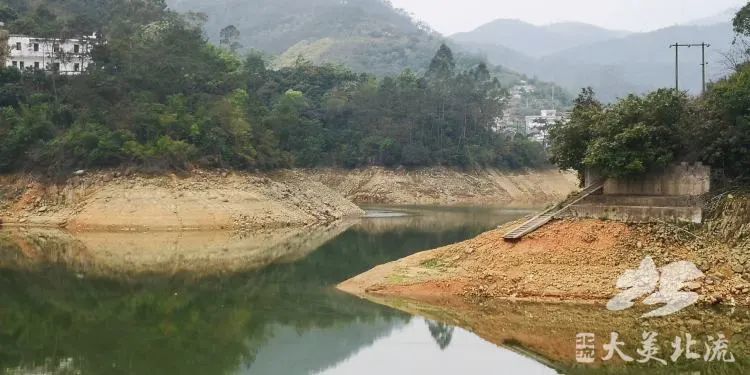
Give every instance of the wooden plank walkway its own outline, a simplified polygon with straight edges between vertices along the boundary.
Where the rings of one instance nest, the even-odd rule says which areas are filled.
[[[578,193],[563,203],[562,208],[561,209],[559,204],[543,212],[505,234],[504,239],[510,241],[519,240],[525,236],[537,230],[548,223],[557,215],[563,212],[577,203],[603,188],[605,181],[600,181],[591,185]]]

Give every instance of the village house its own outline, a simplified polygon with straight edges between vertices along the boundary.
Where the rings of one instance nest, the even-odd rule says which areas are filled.
[[[539,116],[525,116],[526,133],[530,138],[546,146],[547,146],[548,131],[550,126],[558,122],[563,120],[563,116],[559,115],[557,110],[542,110]]]
[[[23,35],[12,35],[8,36],[8,45],[10,52],[5,62],[6,67],[15,67],[21,70],[32,69],[56,72],[60,74],[71,75],[79,74],[87,69],[91,63],[91,51],[97,38],[96,34],[78,39],[43,38]]]

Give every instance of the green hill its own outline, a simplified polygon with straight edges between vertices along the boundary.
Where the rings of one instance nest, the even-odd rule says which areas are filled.
[[[423,71],[442,41],[442,37],[425,26],[415,22],[405,13],[395,9],[389,3],[378,0],[308,0],[303,2],[292,0],[171,0],[167,2],[173,9],[183,12],[191,11],[205,13],[208,17],[205,27],[208,37],[215,42],[219,40],[220,30],[229,25],[234,25],[240,33],[239,42],[245,49],[256,49],[280,57],[279,64],[290,65],[301,55],[315,63],[333,62],[345,65],[356,71],[385,75],[395,75],[407,68],[417,71]]]

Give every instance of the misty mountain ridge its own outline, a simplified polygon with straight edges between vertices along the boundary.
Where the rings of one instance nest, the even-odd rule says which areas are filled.
[[[685,25],[707,26],[716,24],[721,23],[731,23],[733,19],[736,14],[740,9],[739,7],[733,7],[711,16],[697,19],[685,23]]]
[[[588,24],[577,22],[567,22],[555,23],[543,26],[537,26],[530,23],[514,19],[499,19],[481,26],[470,32],[458,33],[451,36],[454,41],[476,44],[499,45],[510,48],[532,57],[539,57],[574,47],[625,36],[629,32],[611,30]]]
[[[331,63],[343,65],[354,71],[384,76],[397,75],[408,69],[420,74],[425,72],[441,43],[447,42],[454,51],[458,70],[466,70],[486,61],[477,56],[467,53],[468,49],[447,39],[423,23],[416,21],[405,11],[394,8],[387,0],[310,0],[303,2],[287,0],[166,0],[171,9],[182,12],[200,12],[208,16],[204,28],[206,35],[217,44],[220,38],[220,30],[232,24],[240,31],[239,42],[245,51],[256,49],[274,57],[273,65],[277,67],[289,66],[295,63],[300,56],[316,64]],[[503,85],[508,86],[530,78],[500,66],[489,66],[490,71]],[[550,86],[540,82],[540,86]]]
[[[734,35],[730,23],[732,11],[728,10],[711,17],[653,31],[637,33],[615,30],[579,22],[562,22],[539,26],[519,20],[499,19],[481,26],[472,31],[453,35],[449,40],[452,48],[466,62],[475,63],[483,59],[501,68],[494,68],[510,82],[523,78],[520,74],[559,84],[572,93],[583,87],[592,86],[601,98],[608,101],[632,93],[639,93],[674,85],[674,54],[668,45],[677,41],[684,43],[712,43],[707,56],[709,60],[709,78],[716,79],[724,73],[721,52],[729,50]],[[178,11],[195,11],[207,14],[206,33],[212,41],[218,41],[220,29],[234,24],[241,32],[239,41],[246,50],[255,49],[277,56],[276,63],[282,66],[293,64],[300,55],[315,63],[331,63],[342,64],[358,72],[367,72],[382,76],[398,74],[406,68],[423,73],[439,45],[447,39],[423,23],[416,22],[406,11],[396,9],[386,0],[310,0],[303,2],[290,0],[168,0],[169,6]],[[700,50],[695,49],[681,49],[681,87],[696,92],[700,89]]]
[[[489,61],[540,79],[557,83],[572,91],[588,86],[592,86],[602,99],[609,101],[633,93],[642,93],[662,87],[674,87],[674,49],[670,50],[669,45],[675,43],[698,43],[705,42],[711,44],[706,55],[708,64],[707,75],[709,79],[718,79],[726,73],[723,54],[731,49],[734,36],[731,24],[732,12],[728,10],[712,17],[696,20],[688,24],[668,27],[648,32],[632,33],[614,31],[587,24],[572,23],[574,32],[565,29],[568,23],[538,26],[515,20],[496,20],[480,27],[471,32],[458,34],[454,38],[472,51],[486,57]],[[700,65],[701,61],[700,48],[680,48],[681,87],[694,93],[699,92],[701,85]],[[590,37],[576,38],[590,32]],[[510,30],[518,30],[511,34]]]

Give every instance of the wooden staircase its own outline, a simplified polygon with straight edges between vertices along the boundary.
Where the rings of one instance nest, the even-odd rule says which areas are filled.
[[[577,203],[603,188],[605,181],[598,181],[584,189],[561,204],[555,206],[543,212],[517,227],[505,235],[503,239],[510,241],[520,240],[525,236],[537,230],[548,223],[557,215],[563,212]]]

